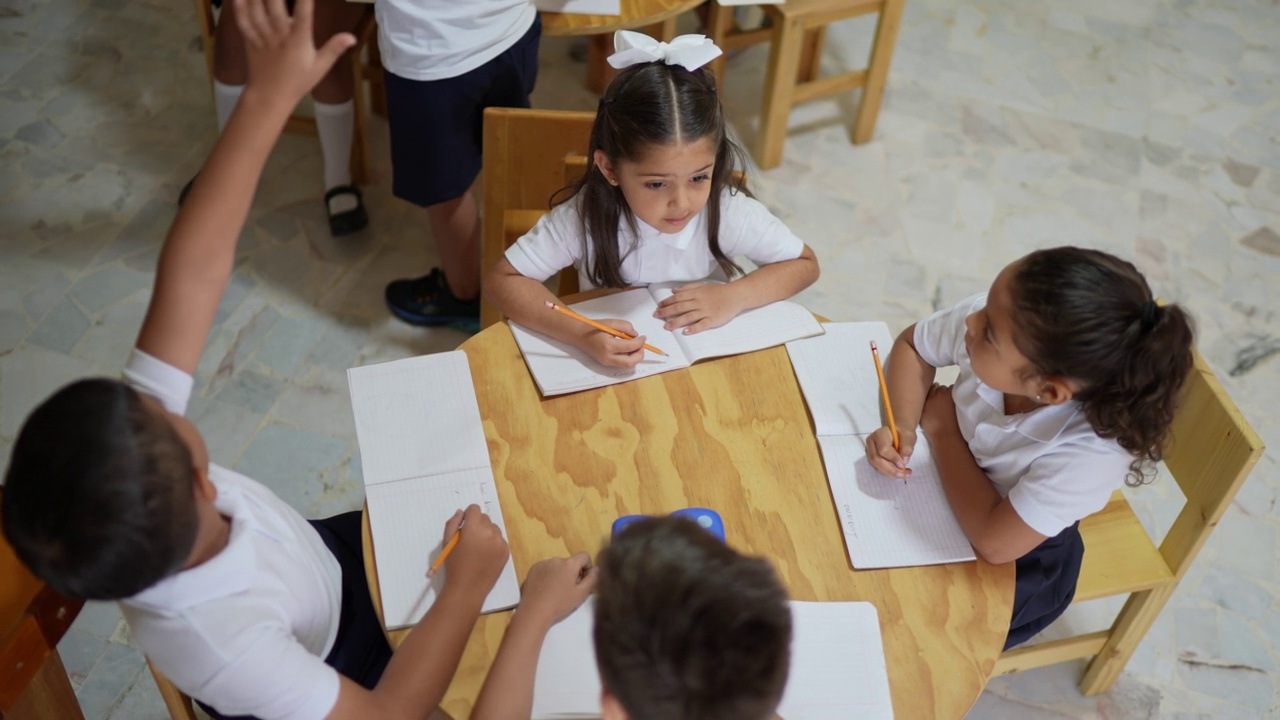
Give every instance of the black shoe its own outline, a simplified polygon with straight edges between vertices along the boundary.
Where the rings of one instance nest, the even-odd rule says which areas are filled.
[[[449,289],[445,276],[439,268],[433,268],[429,274],[419,278],[394,281],[387,286],[385,294],[387,304],[393,314],[407,323],[425,326],[453,325],[467,331],[475,332],[479,329],[480,299],[462,300],[455,297]]]
[[[325,207],[332,236],[337,237],[355,233],[367,227],[369,221],[367,213],[364,207],[361,191],[355,185],[341,185],[330,189],[324,196]],[[329,200],[337,196],[347,194],[353,195],[357,202],[356,207],[336,214],[330,212]]]
[[[184,203],[192,189],[196,176],[193,176],[183,187],[180,192],[177,203],[180,208]]]

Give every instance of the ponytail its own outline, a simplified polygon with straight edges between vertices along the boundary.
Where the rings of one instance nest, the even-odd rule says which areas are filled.
[[[1153,465],[1161,460],[1181,388],[1192,367],[1193,322],[1179,305],[1158,306],[1145,279],[1132,264],[1100,251],[1065,247],[1033,252],[1018,262],[1011,281],[1016,344],[1040,375],[1076,379],[1083,387],[1075,395],[1097,435],[1113,439],[1134,456],[1126,482],[1132,486],[1141,485],[1154,474]]]

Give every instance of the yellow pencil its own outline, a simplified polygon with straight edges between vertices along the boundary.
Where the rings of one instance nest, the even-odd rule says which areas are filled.
[[[634,339],[634,337],[599,322],[586,317],[568,308],[549,301],[545,301],[545,305],[550,308],[589,325],[596,329],[619,338],[629,340]],[[667,356],[667,353],[652,345],[646,343],[642,346],[648,350],[659,355]]]
[[[885,377],[879,355],[877,345],[875,341],[871,341],[870,346],[879,381],[882,396],[887,416],[893,444],[895,451],[900,450],[900,440],[899,433],[896,427]]]
[[[448,557],[459,541],[461,529],[460,527],[452,536],[436,559],[431,565],[427,573],[428,579],[441,568]]]

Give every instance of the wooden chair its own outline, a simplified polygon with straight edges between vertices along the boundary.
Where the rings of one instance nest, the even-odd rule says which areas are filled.
[[[484,117],[483,156],[482,273],[498,262],[507,248],[532,227],[548,211],[551,196],[586,170],[586,155],[595,113],[503,108],[487,108]],[[565,295],[578,291],[576,269],[568,268],[559,277],[558,294]],[[501,320],[501,314],[486,301],[481,310],[481,327],[487,327]]]
[[[1182,394],[1182,404],[1175,418],[1164,462],[1187,501],[1157,549],[1120,492],[1115,493],[1106,508],[1080,522],[1086,549],[1074,603],[1121,594],[1130,595],[1111,627],[1103,631],[1006,650],[997,662],[993,674],[1005,674],[1079,658],[1091,658],[1081,681],[1081,691],[1088,696],[1109,690],[1215,527],[1263,451],[1262,442],[1232,402],[1201,356],[1196,352],[1195,365]]]
[[[852,138],[855,144],[865,143],[873,137],[905,0],[786,0],[782,5],[762,5],[770,26],[756,30],[738,31],[733,24],[733,8],[712,0],[708,20],[708,34],[725,52],[769,40],[771,45],[754,154],[762,170],[780,165],[790,111],[796,104],[862,87],[862,93],[854,124]],[[817,78],[827,24],[873,12],[879,14],[870,58],[867,68],[823,78]],[[725,57],[721,56],[710,65],[722,85],[724,78]]]
[[[192,699],[181,691],[148,660],[148,666],[172,720],[198,720]]]
[[[357,45],[350,50],[352,58],[354,121],[350,166],[352,181],[357,184],[366,184],[372,178],[369,159],[367,107],[371,104],[374,111],[381,116],[386,115],[384,79],[378,50],[377,29],[372,6],[370,6],[355,30]],[[215,19],[211,0],[195,0],[195,7],[211,93],[214,80],[215,34]],[[294,113],[286,124],[285,131],[296,134],[317,135],[314,117]],[[366,96],[364,86],[367,79],[371,92]]]

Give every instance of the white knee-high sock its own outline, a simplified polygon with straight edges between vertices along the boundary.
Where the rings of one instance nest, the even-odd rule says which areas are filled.
[[[334,187],[351,184],[349,167],[354,121],[353,100],[332,104],[313,101],[318,136],[320,140],[324,169],[324,179],[326,192]],[[355,196],[344,194],[333,198],[329,204],[331,213],[338,213],[355,208],[357,204]]]
[[[241,85],[229,85],[221,83],[215,79],[214,84],[214,91],[215,109],[219,133],[223,131],[232,112],[236,106],[245,86]]]

